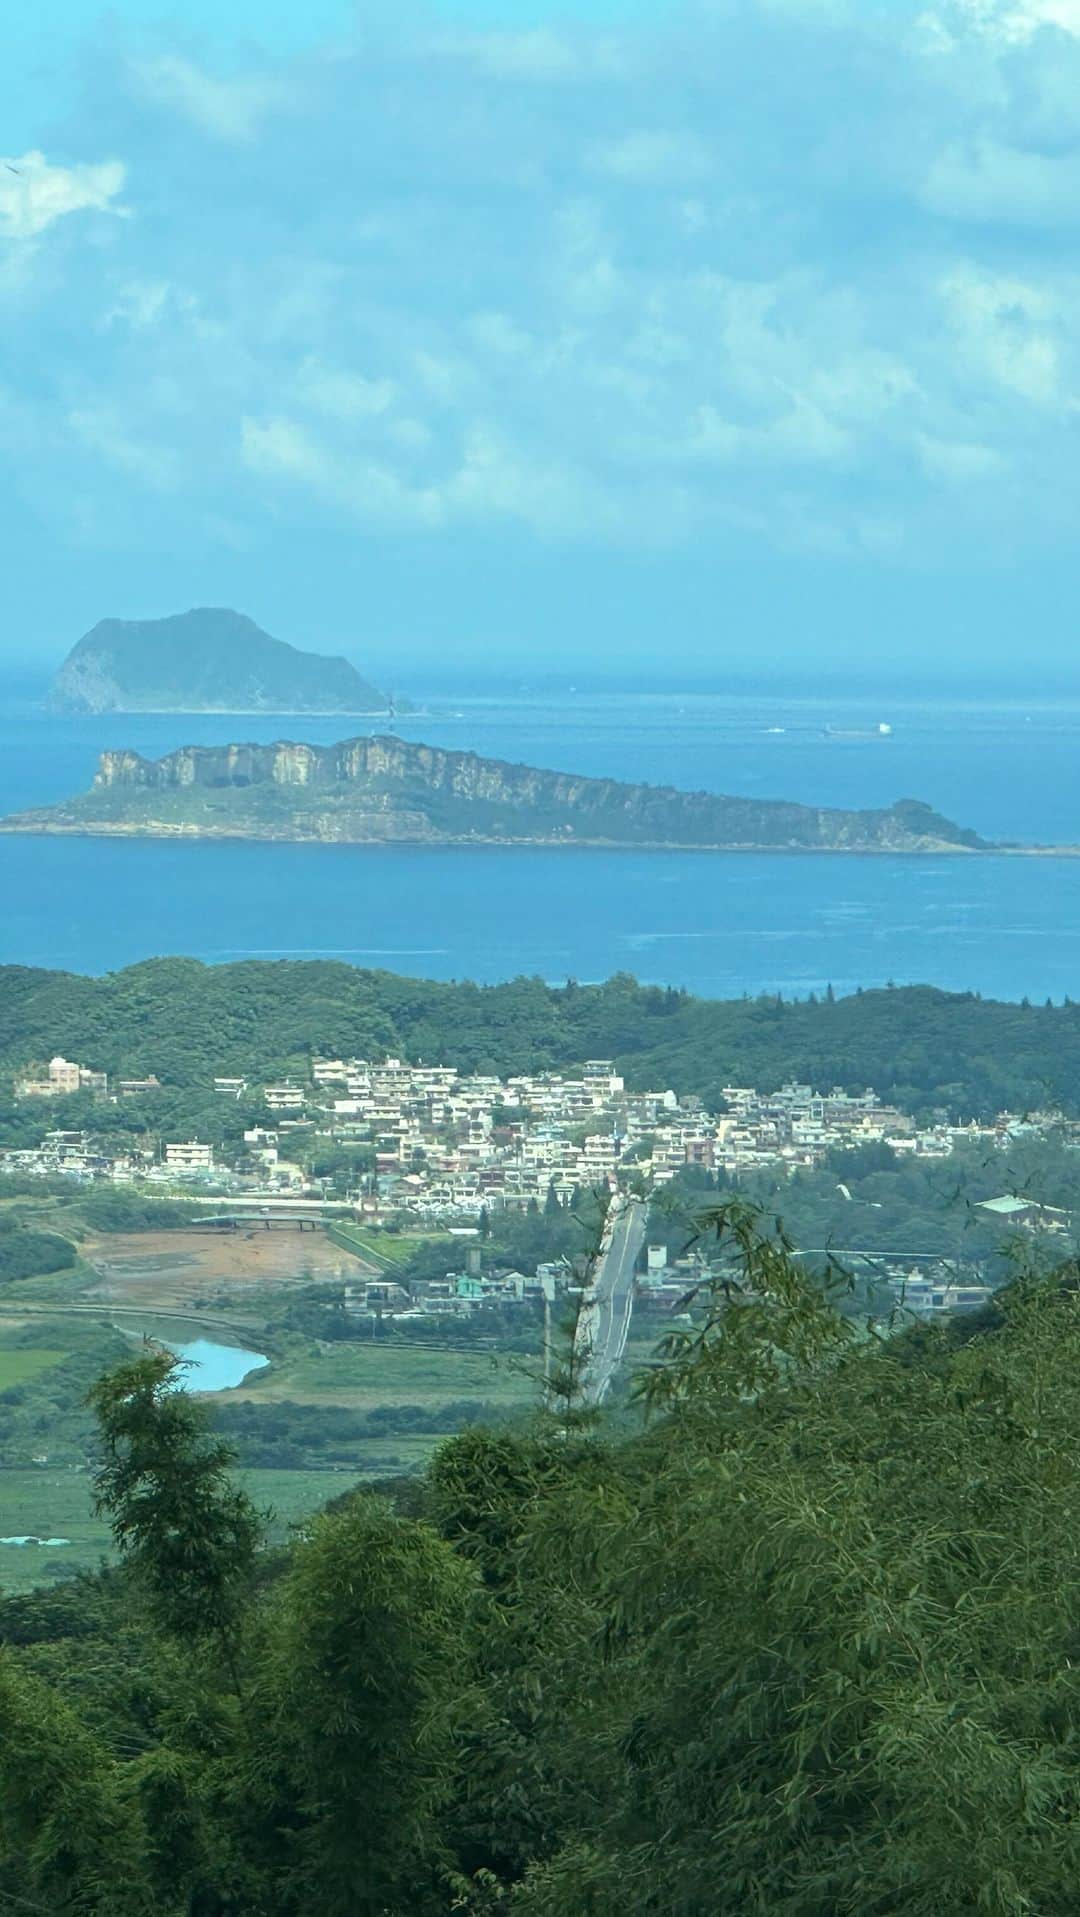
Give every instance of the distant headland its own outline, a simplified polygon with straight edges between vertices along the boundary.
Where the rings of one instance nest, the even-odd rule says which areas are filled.
[[[474,844],[707,850],[732,852],[975,853],[996,849],[917,800],[902,800],[883,810],[847,810],[726,796],[537,769],[384,736],[353,738],[328,746],[288,742],[185,747],[155,761],[125,750],[104,752],[90,791],[60,804],[17,814],[0,821],[2,832],[366,844]]]
[[[98,714],[111,712],[337,714],[385,714],[394,708],[390,698],[366,681],[346,659],[303,651],[270,636],[245,615],[227,608],[199,608],[164,618],[141,620],[103,619],[77,642],[52,682],[48,703],[53,711]]]

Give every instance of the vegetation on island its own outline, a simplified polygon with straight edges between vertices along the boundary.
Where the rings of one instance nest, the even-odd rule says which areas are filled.
[[[15,966],[0,967],[0,1071],[8,1080],[57,1052],[113,1074],[157,1074],[186,1123],[239,1125],[246,1107],[213,1094],[213,1076],[233,1073],[257,1082],[309,1068],[312,1057],[400,1057],[506,1076],[562,1069],[592,1058],[612,1058],[634,1088],[675,1086],[721,1111],[725,1084],[774,1088],[793,1078],[818,1088],[872,1089],[907,1113],[991,1119],[1002,1110],[1080,1112],[1080,1006],[999,1002],[918,985],[792,1001],[771,994],[722,1002],[616,975],[602,984],[553,986],[536,977],[490,986],[413,979],[328,961],[254,961],[214,966],[183,958],[153,959],[101,978]],[[113,1108],[117,1126],[156,1125],[167,1110],[141,1097]],[[18,1128],[56,1119],[2,1099],[3,1142],[18,1143]]]
[[[163,1354],[126,1361],[92,1390],[99,1431],[98,1497],[122,1552],[119,1569],[0,1603],[0,1895],[57,1916],[334,1916],[702,1917],[717,1910],[827,1917],[837,1912],[1072,1917],[1080,1859],[1080,1689],[1076,1681],[1075,1540],[1080,1523],[1080,1271],[1020,1272],[984,1315],[946,1328],[858,1325],[835,1311],[830,1278],[813,1281],[742,1200],[701,1219],[729,1264],[639,1377],[636,1414],[585,1415],[559,1399],[533,1424],[465,1431],[442,1444],[421,1482],[341,1497],[286,1547],[267,1548],[261,1516]]]
[[[55,710],[93,713],[158,711],[289,712],[373,712],[386,710],[388,698],[364,680],[347,660],[303,651],[270,636],[248,617],[227,608],[200,608],[158,619],[102,619],[74,645],[53,681],[49,702]]]
[[[644,847],[767,852],[966,853],[991,849],[974,831],[959,826],[919,800],[903,799],[887,808],[847,810],[616,781],[513,764],[387,736],[354,738],[325,746],[286,741],[183,747],[155,761],[127,749],[104,752],[90,792],[0,821],[3,831],[265,839],[351,843],[477,843]]]

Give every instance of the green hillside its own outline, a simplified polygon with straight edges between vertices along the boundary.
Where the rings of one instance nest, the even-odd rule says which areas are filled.
[[[418,980],[327,961],[255,961],[209,967],[189,958],[154,959],[100,979],[14,966],[0,968],[0,1068],[13,1072],[58,1050],[90,1066],[133,1075],[155,1071],[167,1086],[208,1086],[215,1073],[271,1075],[316,1056],[382,1057],[392,1053],[506,1075],[613,1057],[634,1087],[671,1087],[719,1101],[725,1083],[774,1087],[794,1076],[819,1088],[872,1089],[912,1112],[940,1108],[963,1118],[1045,1106],[1080,1112],[1080,1007],[1004,1003],[917,986],[867,992],[834,1000],[785,1002],[774,996],[715,1002],[617,975],[603,984],[551,986],[534,977],[491,986]]]
[[[64,1522],[76,1571],[107,1522],[118,1564],[73,1578],[51,1564],[52,1586],[0,1599],[0,1901],[62,1917],[462,1917],[886,1917],[1073,1917],[1080,1866],[1080,1685],[1077,1680],[1076,1538],[1080,1529],[1080,1296],[1074,1267],[1017,1281],[980,1316],[949,1328],[874,1328],[842,1318],[745,1205],[731,1204],[699,1221],[729,1263],[640,1374],[636,1406],[587,1416],[563,1399],[533,1421],[461,1432],[438,1447],[423,1479],[341,1488],[322,1516],[308,1517],[314,1473],[288,1473],[292,1533],[258,1506],[276,1473],[240,1473],[161,1353],[123,1361],[95,1386],[97,1519],[91,1521],[76,1480],[15,1473],[16,1516],[25,1527]]]
[[[226,608],[200,608],[156,620],[103,619],[75,645],[55,678],[50,697],[54,709],[87,712],[189,711],[360,712],[385,710],[389,702],[344,659],[302,651],[270,636],[247,616]]]

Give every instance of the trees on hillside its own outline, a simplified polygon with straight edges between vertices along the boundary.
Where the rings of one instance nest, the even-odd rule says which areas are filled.
[[[118,1124],[198,1122],[201,1136],[236,1135],[258,1110],[214,1098],[209,1090],[214,1074],[241,1074],[258,1081],[305,1067],[312,1055],[382,1058],[390,1053],[506,1075],[567,1067],[595,1057],[615,1058],[633,1086],[697,1092],[720,1110],[724,1083],[774,1087],[793,1076],[823,1088],[874,1089],[910,1111],[944,1110],[967,1118],[1036,1107],[1080,1110],[1080,1005],[1003,1004],[922,987],[894,988],[813,1002],[777,998],[707,1001],[617,975],[603,984],[551,986],[533,977],[490,986],[407,979],[327,961],[254,961],[210,967],[185,959],[155,959],[98,980],[13,966],[0,968],[0,1070],[11,1075],[56,1050],[112,1073],[160,1075],[165,1089],[113,1115]],[[33,1143],[34,1126],[51,1118],[5,1102],[0,1085],[0,1123],[12,1143]],[[79,1095],[70,1106],[73,1124],[88,1101]]]
[[[93,1588],[79,1636],[63,1591],[0,1613],[0,1893],[54,1913],[148,1912],[472,1917],[711,1917],[718,1910],[784,1917],[960,1912],[1072,1917],[1080,1873],[1080,1269],[1019,1276],[980,1320],[878,1333],[843,1319],[744,1200],[722,1200],[700,1224],[730,1255],[638,1385],[641,1415],[464,1432],[445,1443],[405,1512],[369,1493],[348,1496],[277,1558],[254,1547],[256,1525],[191,1403],[172,1390],[167,1359],[129,1362],[95,1391],[106,1453],[100,1485],[130,1565]]]

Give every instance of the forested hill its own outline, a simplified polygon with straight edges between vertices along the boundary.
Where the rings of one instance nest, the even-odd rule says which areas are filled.
[[[872,1088],[910,1111],[944,1108],[961,1118],[1048,1105],[1080,1112],[1080,1007],[1002,1003],[920,987],[890,988],[832,1000],[786,1003],[774,997],[713,1002],[616,976],[603,984],[554,987],[530,978],[492,986],[424,981],[322,961],[249,962],[209,967],[193,959],[151,960],[102,979],[17,967],[0,968],[0,1069],[10,1072],[59,1052],[92,1067],[137,1075],[149,1071],[176,1085],[206,1083],[216,1073],[271,1074],[318,1056],[405,1057],[501,1073],[561,1068],[595,1057],[615,1058],[633,1087],[672,1087],[718,1102],[723,1084],[774,1086],[793,1076],[819,1087]]]
[[[247,616],[227,608],[197,608],[184,613],[151,620],[103,619],[74,646],[54,680],[49,702],[56,710],[82,712],[197,711],[338,712],[375,712],[387,709],[387,698],[363,679],[346,659],[303,651],[270,636]]]

